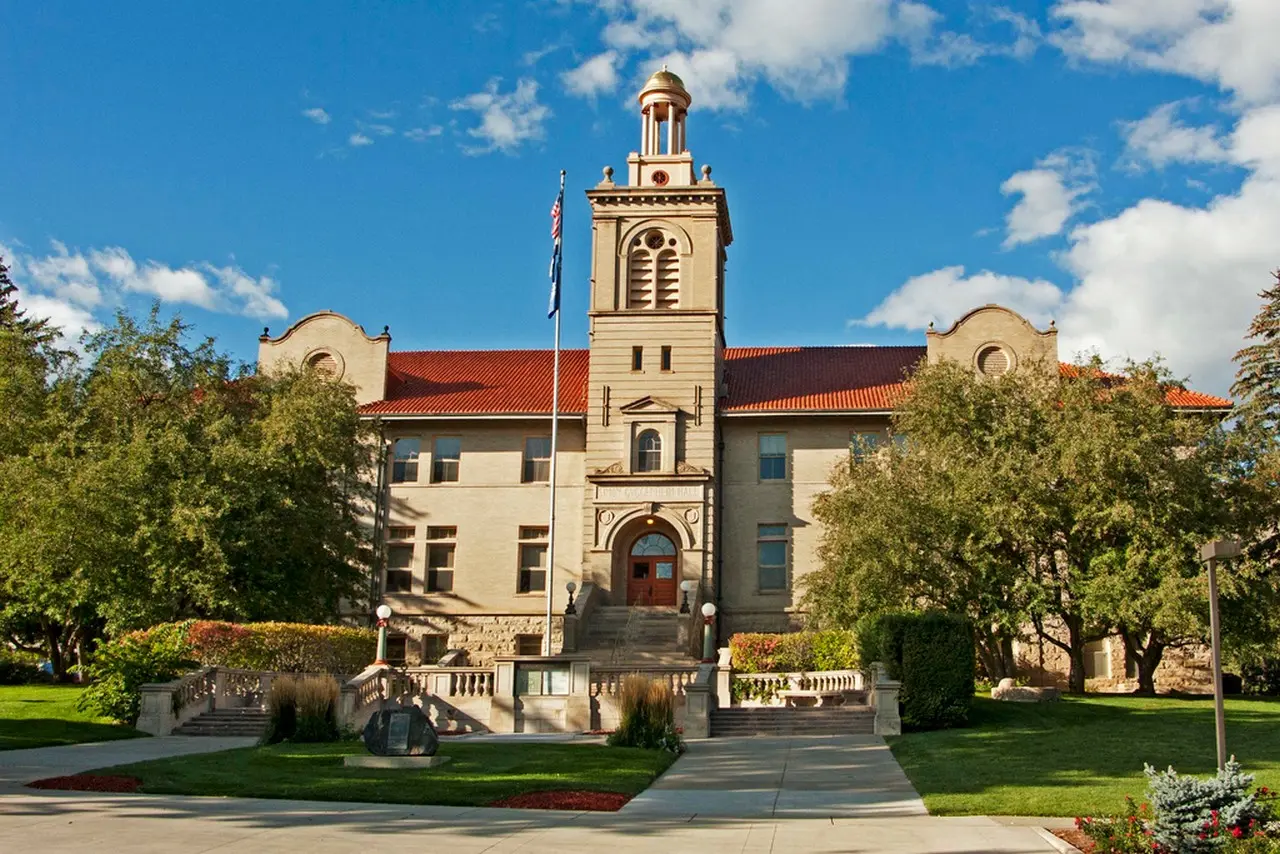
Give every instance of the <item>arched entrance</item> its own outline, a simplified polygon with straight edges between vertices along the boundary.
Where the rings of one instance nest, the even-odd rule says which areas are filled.
[[[674,542],[664,533],[651,531],[643,533],[633,541],[627,557],[627,605],[675,606],[679,575],[678,568],[678,550]]]

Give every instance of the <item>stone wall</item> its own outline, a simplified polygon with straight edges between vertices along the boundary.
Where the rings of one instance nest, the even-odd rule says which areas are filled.
[[[1212,693],[1213,687],[1210,649],[1204,645],[1166,650],[1154,678],[1156,692]],[[1014,644],[1019,676],[1033,686],[1067,688],[1070,669],[1069,657],[1065,651],[1050,643],[1042,643],[1028,627],[1027,639]],[[1087,673],[1093,672],[1086,680],[1086,691],[1102,693],[1129,693],[1138,688],[1136,671],[1127,671],[1123,641],[1117,634],[1094,643],[1087,653]],[[1061,628],[1048,625],[1049,630],[1058,632],[1055,636],[1066,638]]]
[[[545,627],[545,615],[486,615],[452,616],[444,615],[392,618],[391,632],[409,637],[406,662],[410,666],[436,663],[422,661],[422,638],[426,635],[447,635],[447,649],[462,649],[468,652],[469,666],[486,667],[492,665],[496,656],[516,654],[518,635],[541,635]],[[563,615],[552,615],[552,650],[559,653],[563,635]]]

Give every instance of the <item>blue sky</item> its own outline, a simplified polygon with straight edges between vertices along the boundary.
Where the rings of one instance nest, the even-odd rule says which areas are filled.
[[[546,304],[547,216],[561,168],[567,169],[565,345],[584,347],[589,208],[582,194],[609,164],[622,173],[640,133],[633,95],[649,71],[666,61],[693,92],[688,147],[728,192],[735,233],[728,269],[728,336],[730,345],[923,343],[922,330],[984,302],[1001,302],[1060,329],[1063,355],[1094,348],[1108,358],[1161,354],[1198,389],[1225,392],[1233,371],[1229,361],[1280,256],[1280,5],[1271,0],[1064,0],[997,4],[906,0],[531,0],[507,3],[0,3],[0,90],[7,116],[0,142],[0,244],[30,307],[73,330],[103,322],[119,306],[138,311],[156,297],[243,359],[252,359],[264,324],[277,333],[311,310],[337,309],[374,331],[389,323],[397,349],[549,346]]]

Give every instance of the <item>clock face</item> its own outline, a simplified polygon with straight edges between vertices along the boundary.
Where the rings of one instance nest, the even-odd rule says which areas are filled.
[[[669,175],[664,171],[658,170],[653,172],[651,177],[653,182],[656,186],[663,186],[667,184],[669,180]]]

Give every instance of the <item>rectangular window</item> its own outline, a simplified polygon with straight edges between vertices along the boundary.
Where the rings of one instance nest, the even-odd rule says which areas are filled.
[[[670,372],[672,369],[672,346],[661,346],[661,370],[665,372]]]
[[[632,371],[643,371],[643,347],[639,346],[633,346],[632,351]]]
[[[516,636],[516,655],[542,655],[542,634],[520,634]]]
[[[416,438],[404,438],[394,441],[392,483],[413,483],[418,481],[418,459],[420,452],[420,440]]]
[[[387,550],[387,563],[384,588],[386,592],[408,593],[412,591],[412,570],[414,555],[414,546],[410,544],[389,546]]]
[[[547,528],[521,527],[520,532],[519,556],[520,560],[518,583],[518,593],[545,592],[546,586],[547,555],[548,547],[546,543],[547,535]]]
[[[566,695],[569,693],[569,667],[565,665],[518,665],[516,671],[516,694],[526,696]]]
[[[461,441],[459,437],[436,437],[434,441],[432,464],[432,483],[458,482],[459,477],[460,449]]]
[[[448,636],[444,634],[428,634],[423,636],[421,641],[422,655],[422,664],[427,665],[435,665],[448,652]]]
[[[760,480],[784,480],[786,476],[786,434],[760,434],[759,439],[759,474]]]
[[[427,539],[432,542],[428,543],[426,578],[426,589],[427,593],[449,592],[453,590],[454,567],[456,543],[443,541],[456,539],[457,528],[452,526],[429,526],[427,530]]]
[[[908,438],[906,434],[900,432],[898,433],[894,433],[891,438],[894,444],[899,451],[904,452],[908,449]]]
[[[389,526],[387,536],[388,540],[413,540],[417,529],[413,526]]]
[[[408,637],[401,635],[399,636],[388,636],[387,640],[386,653],[387,663],[394,666],[405,666],[407,657]]]
[[[1127,679],[1139,679],[1139,662],[1137,658],[1129,653],[1126,647],[1125,662],[1125,675]]]
[[[873,454],[879,446],[881,436],[876,432],[856,432],[851,435],[850,448],[854,461],[860,462]]]
[[[1109,640],[1105,638],[1099,640],[1087,642],[1083,651],[1085,674],[1086,678],[1107,678],[1111,677]]]
[[[757,549],[758,582],[760,591],[781,591],[787,589],[787,560],[788,526],[784,524],[758,524]]]
[[[549,482],[550,477],[551,437],[531,437],[525,439],[522,473],[522,483],[542,483]]]

